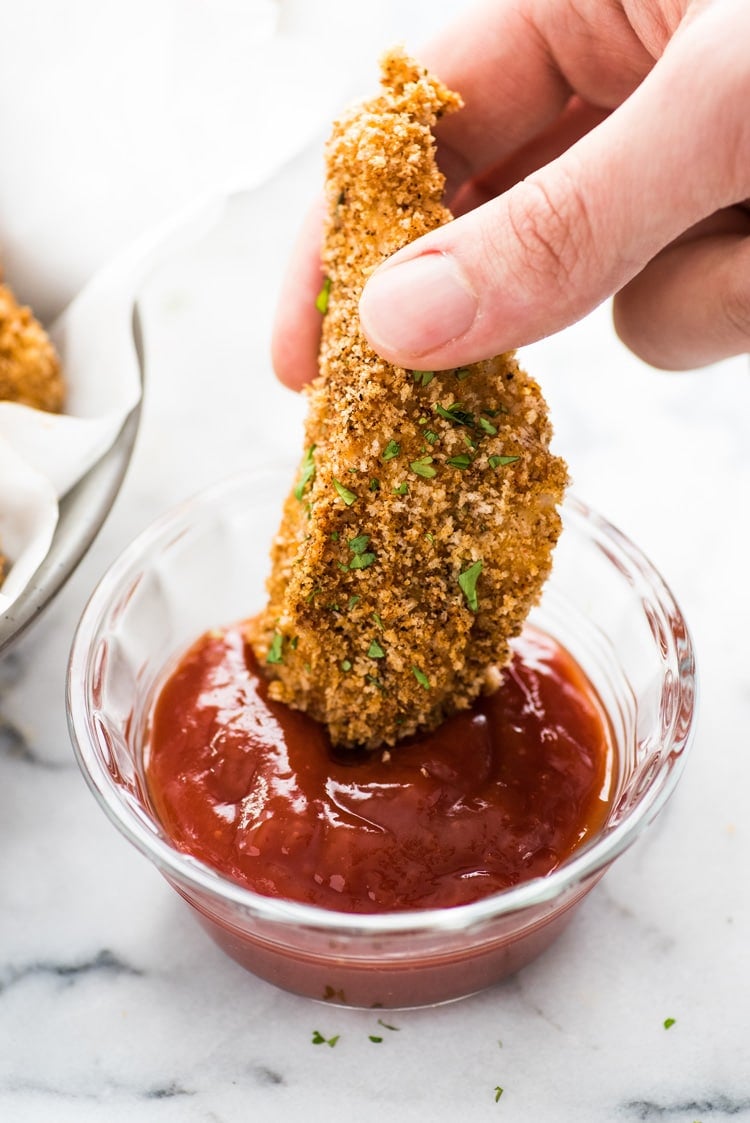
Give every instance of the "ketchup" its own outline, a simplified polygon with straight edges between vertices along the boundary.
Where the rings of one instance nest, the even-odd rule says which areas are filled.
[[[614,749],[608,718],[591,684],[570,655],[551,638],[529,627],[515,644],[515,655],[498,690],[448,720],[435,731],[403,741],[394,748],[369,753],[333,750],[325,728],[302,713],[269,699],[266,683],[239,625],[205,635],[187,652],[162,688],[153,711],[146,767],[151,801],[173,844],[256,892],[355,914],[451,906],[467,903],[551,871],[598,830],[606,816],[611,796]]]

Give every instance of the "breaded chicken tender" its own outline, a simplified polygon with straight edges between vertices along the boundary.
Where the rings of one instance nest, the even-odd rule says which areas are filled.
[[[49,412],[59,412],[63,407],[65,389],[58,357],[45,331],[27,307],[19,305],[10,289],[5,284],[0,284],[0,401],[11,401]]]
[[[432,127],[443,113],[459,108],[461,99],[399,50],[384,58],[381,95],[352,110],[336,123],[327,150],[328,217],[322,255],[328,279],[319,303],[324,314],[319,376],[309,389],[305,454],[273,545],[267,607],[248,627],[248,638],[272,679],[271,695],[327,724],[335,745],[373,749],[437,725],[450,713],[469,706],[483,688],[498,685],[498,671],[510,658],[509,639],[517,635],[547,576],[561,523],[557,510],[566,482],[566,465],[548,451],[551,430],[541,392],[510,354],[448,371],[417,372],[390,366],[369,347],[358,325],[358,301],[368,276],[388,255],[452,217],[441,201],[444,181],[435,163]]]

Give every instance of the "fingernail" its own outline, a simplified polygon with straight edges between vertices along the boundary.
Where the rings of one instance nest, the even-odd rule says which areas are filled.
[[[428,253],[376,272],[367,284],[360,302],[360,321],[365,334],[376,350],[398,354],[403,360],[424,356],[466,333],[474,321],[478,308],[478,299],[454,259],[445,253]]]

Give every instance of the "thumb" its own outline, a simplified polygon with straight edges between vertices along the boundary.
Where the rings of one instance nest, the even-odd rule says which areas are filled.
[[[661,249],[701,218],[750,194],[750,183],[739,182],[748,172],[748,162],[737,159],[737,138],[744,135],[745,63],[728,34],[723,52],[716,52],[716,35],[704,35],[698,19],[680,31],[644,82],[610,117],[551,163],[494,200],[409,245],[385,262],[370,278],[360,302],[361,325],[372,346],[392,363],[406,367],[445,369],[487,357],[530,342],[574,322],[634,277]]]

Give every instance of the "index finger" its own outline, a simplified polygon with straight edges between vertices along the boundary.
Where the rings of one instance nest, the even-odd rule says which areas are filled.
[[[447,176],[449,197],[461,184],[502,161],[538,136],[558,118],[574,93],[590,105],[603,109],[616,108],[637,86],[656,62],[629,22],[620,4],[589,0],[583,4],[567,0],[551,3],[547,0],[489,0],[466,16],[459,30],[453,25],[431,42],[423,53],[423,61],[450,88],[459,91],[465,103],[463,110],[440,121],[437,130],[440,167]]]

